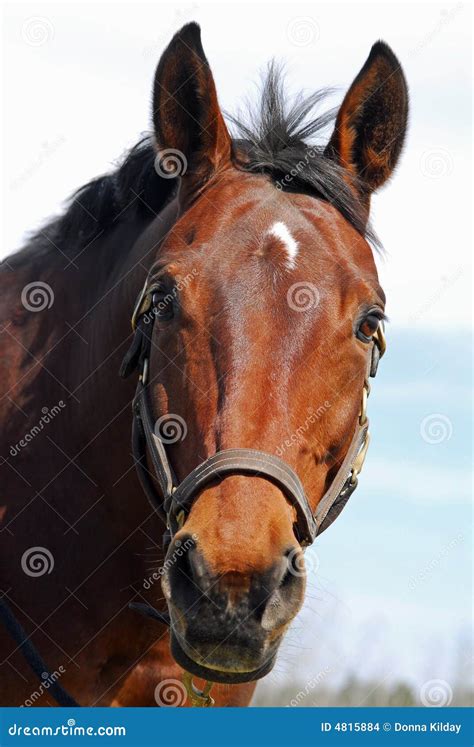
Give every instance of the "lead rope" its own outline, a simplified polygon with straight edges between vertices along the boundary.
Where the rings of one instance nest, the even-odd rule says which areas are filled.
[[[23,656],[33,672],[43,684],[48,681],[48,691],[60,707],[82,707],[53,677],[50,670],[31,641],[4,598],[0,596],[0,617],[5,627],[17,644]],[[204,688],[200,690],[193,682],[192,675],[186,670],[183,675],[183,682],[192,707],[211,707],[216,703],[210,694],[214,682],[206,681]],[[170,620],[168,615],[157,610],[150,605],[139,603],[129,603],[129,608],[169,626]]]
[[[24,629],[18,621],[4,597],[0,597],[0,617],[5,627],[17,644],[27,663],[43,685],[48,682],[48,691],[60,707],[80,707],[80,705],[52,676],[50,669],[43,660]]]

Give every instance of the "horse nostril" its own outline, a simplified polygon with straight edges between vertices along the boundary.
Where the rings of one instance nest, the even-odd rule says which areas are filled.
[[[288,623],[296,615],[303,601],[305,582],[305,571],[302,551],[296,547],[290,547],[264,571],[244,574],[238,573],[225,573],[217,576],[212,573],[201,550],[191,535],[181,535],[171,544],[165,562],[166,572],[162,585],[166,598],[177,608],[186,614],[187,626],[203,625],[203,620],[208,619],[211,628],[219,617],[223,626],[232,623],[241,618],[247,626],[257,625],[261,632],[274,630]]]
[[[306,576],[303,555],[302,551],[298,548],[289,548],[284,554],[283,568],[277,587],[268,599],[261,620],[262,627],[267,630],[271,630],[286,624],[295,616],[302,604],[304,593]]]
[[[179,538],[175,539],[169,549],[165,562],[168,586],[176,604],[181,607],[187,608],[199,599],[209,585],[209,576],[203,556],[197,547],[196,542],[190,535],[184,535]]]

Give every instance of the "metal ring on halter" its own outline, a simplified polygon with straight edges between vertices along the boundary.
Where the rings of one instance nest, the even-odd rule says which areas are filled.
[[[367,421],[367,405],[368,397],[370,393],[370,383],[366,380],[363,387],[362,396],[361,409],[359,417],[359,423],[362,427]]]
[[[352,467],[351,472],[350,484],[353,486],[357,485],[358,480],[358,476],[362,470],[368,449],[370,441],[370,435],[369,431],[367,431],[365,439],[361,449],[355,459]]]
[[[379,349],[380,357],[384,355],[387,347],[383,322],[381,321],[373,337],[373,338],[377,345]]]
[[[214,683],[211,681],[207,681],[203,689],[201,690],[194,685],[192,675],[188,672],[185,671],[183,675],[183,683],[185,687],[192,706],[197,707],[210,707],[214,705],[215,701],[210,695],[210,692]]]

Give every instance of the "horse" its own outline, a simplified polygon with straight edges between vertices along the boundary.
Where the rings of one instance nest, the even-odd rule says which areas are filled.
[[[254,115],[225,122],[197,23],[189,23],[176,33],[157,65],[152,96],[153,134],[138,143],[114,171],[79,188],[62,214],[47,223],[2,264],[2,396],[1,597],[15,623],[1,633],[1,705],[54,705],[49,686],[51,677],[84,706],[190,706],[203,681],[214,682],[213,697],[217,706],[248,706],[258,679],[271,671],[282,639],[302,605],[305,592],[304,548],[315,538],[314,518],[323,499],[343,470],[351,467],[351,483],[341,482],[336,492],[343,505],[356,480],[368,436],[353,446],[354,434],[364,423],[369,374],[385,317],[385,298],[373,259],[378,240],[369,223],[371,195],[391,177],[401,153],[407,127],[408,93],[401,65],[386,42],[377,41],[336,112],[315,115],[322,92],[287,103],[281,70],[271,63]],[[117,376],[125,355],[122,373],[140,372],[140,386],[146,388],[152,427],[138,452],[129,445],[137,375]],[[165,512],[148,504],[141,483],[160,496],[163,467],[175,476]],[[28,642],[48,665],[39,682],[22,656]],[[187,502],[168,508],[191,473]],[[195,691],[182,685],[186,673],[196,678]],[[330,125],[333,129],[325,144],[314,143]],[[226,471],[224,455],[232,452],[236,463]],[[203,482],[200,464],[215,465]],[[132,329],[129,320],[141,288]],[[156,619],[138,615],[140,605]]]

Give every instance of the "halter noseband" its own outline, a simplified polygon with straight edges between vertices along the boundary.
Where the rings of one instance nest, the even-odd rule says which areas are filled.
[[[296,511],[295,533],[302,547],[310,545],[318,535],[330,526],[340,513],[357,486],[369,443],[369,423],[366,412],[367,399],[370,389],[368,378],[375,376],[379,360],[385,351],[385,340],[381,323],[374,337],[368,357],[366,377],[364,383],[360,415],[349,449],[330,486],[320,501],[314,514],[298,476],[287,463],[275,455],[253,449],[237,448],[222,450],[204,460],[179,483],[168,458],[164,441],[155,430],[149,393],[149,363],[155,314],[152,309],[152,293],[145,284],[136,302],[132,318],[133,342],[123,361],[120,373],[125,378],[138,368],[140,374],[133,403],[132,449],[135,464],[142,487],[151,505],[167,526],[166,542],[168,543],[182,525],[200,491],[211,483],[222,481],[229,474],[261,476],[279,487]],[[158,492],[147,468],[147,450],[150,456],[159,488]]]

